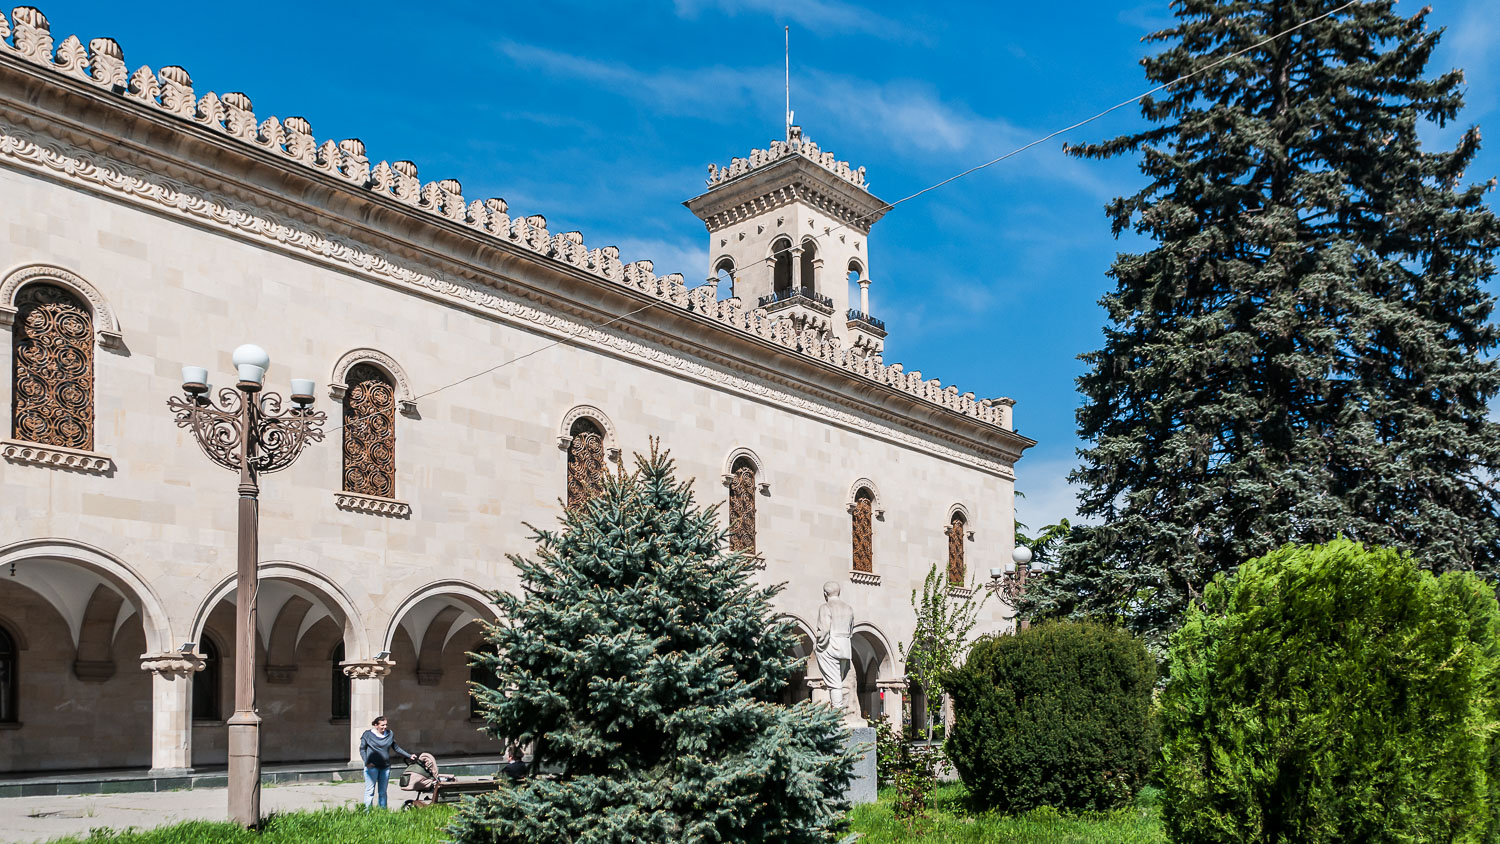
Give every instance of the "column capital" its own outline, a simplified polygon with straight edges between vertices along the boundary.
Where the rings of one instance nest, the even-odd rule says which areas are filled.
[[[140,656],[142,670],[159,674],[165,677],[178,676],[189,676],[203,669],[205,665],[204,657],[199,653],[164,652],[160,653],[147,653]]]
[[[883,690],[904,691],[908,688],[910,682],[905,678],[896,678],[892,679],[878,680],[875,685],[877,689]]]
[[[389,659],[369,659],[367,660],[353,660],[340,663],[345,675],[353,679],[379,679],[389,675],[395,663]]]
[[[827,689],[829,684],[821,677],[805,677],[805,682],[809,688],[815,691]]]

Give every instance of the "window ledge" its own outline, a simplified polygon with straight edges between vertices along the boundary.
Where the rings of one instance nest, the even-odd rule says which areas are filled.
[[[948,590],[949,597],[964,599],[971,598],[976,593],[977,589],[955,585],[949,585]]]
[[[349,492],[335,492],[336,506],[342,510],[380,515],[396,518],[410,518],[412,510],[409,504],[400,500]]]
[[[850,570],[850,582],[857,584],[865,584],[875,586],[881,585],[881,575],[876,573],[856,570]]]
[[[116,466],[111,458],[102,454],[68,447],[48,445],[13,439],[0,440],[0,455],[10,461],[47,466],[89,474],[108,476],[113,474]]]

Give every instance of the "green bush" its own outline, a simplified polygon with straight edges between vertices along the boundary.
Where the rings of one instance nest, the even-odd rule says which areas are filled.
[[[1173,840],[1181,842],[1493,842],[1497,758],[1497,604],[1491,587],[1469,574],[1431,575],[1400,554],[1342,540],[1316,547],[1289,546],[1242,566],[1232,579],[1219,578],[1204,591],[1204,608],[1191,608],[1171,644],[1171,679],[1162,697],[1164,818]]]
[[[1143,645],[1124,630],[1088,622],[1048,621],[1016,635],[980,640],[972,650],[964,667],[953,672],[946,681],[955,715],[952,733],[944,749],[978,805],[1008,813],[1024,812],[1039,806],[1096,811],[1127,805],[1141,788],[1155,753],[1155,736],[1151,716],[1151,697],[1156,678],[1155,664]]]

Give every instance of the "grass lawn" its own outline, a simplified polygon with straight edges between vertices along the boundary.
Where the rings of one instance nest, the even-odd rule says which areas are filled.
[[[1135,806],[1109,813],[1083,816],[1061,815],[1054,810],[1042,809],[1021,816],[1009,817],[987,814],[970,814],[965,807],[967,793],[962,785],[953,785],[937,789],[925,836],[918,836],[894,819],[886,793],[879,803],[857,807],[850,814],[852,829],[863,834],[859,844],[890,844],[894,842],[1002,842],[1008,844],[1167,844],[1160,821],[1155,792],[1148,789]]]
[[[965,809],[966,790],[958,785],[938,789],[925,835],[918,836],[893,818],[887,793],[881,803],[858,807],[850,813],[852,830],[863,834],[859,844],[891,844],[895,842],[1004,842],[1008,844],[1166,844],[1153,791],[1148,790],[1136,806],[1103,815],[1063,816],[1051,810],[1040,810],[1018,817],[971,815]],[[106,842],[113,844],[438,844],[444,840],[443,829],[454,811],[446,805],[411,811],[371,812],[359,809],[336,809],[271,816],[260,836],[224,822],[190,822],[143,832],[98,830],[88,837],[59,839],[55,844]]]
[[[258,835],[231,823],[194,821],[142,832],[128,831],[94,830],[89,837],[57,839],[56,844],[79,844],[83,842],[108,842],[112,844],[436,844],[444,840],[443,829],[454,812],[450,806],[436,806],[420,810],[383,812],[358,809],[335,809],[274,815],[267,820],[264,832]]]

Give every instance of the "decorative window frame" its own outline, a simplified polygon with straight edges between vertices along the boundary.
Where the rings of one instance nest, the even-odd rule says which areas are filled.
[[[0,328],[14,329],[19,310],[17,299],[21,290],[31,283],[51,284],[67,290],[86,303],[90,310],[97,346],[112,351],[124,350],[123,336],[114,310],[100,291],[83,277],[66,269],[46,264],[28,264],[11,269],[0,283]],[[102,452],[37,443],[12,437],[0,438],[0,458],[16,463],[24,463],[108,477],[112,477],[116,467],[112,458]],[[13,378],[12,342],[1,343],[0,360],[5,371],[1,376],[8,382]],[[96,360],[94,387],[95,414],[97,418],[99,373]],[[96,424],[94,434],[96,448],[99,431]]]
[[[970,513],[965,505],[961,503],[956,503],[948,508],[946,518],[943,527],[946,529],[952,524],[954,514],[961,515],[965,526],[965,537],[967,541],[975,541],[975,532],[973,528],[974,521]]]
[[[395,386],[398,411],[401,415],[411,418],[418,418],[418,410],[408,377],[403,368],[389,355],[374,348],[355,348],[340,357],[333,370],[328,392],[331,399],[342,403],[348,391],[348,374],[359,363],[368,363],[386,372]]]
[[[876,521],[885,521],[885,511],[883,507],[883,500],[878,486],[871,480],[866,477],[861,477],[853,482],[848,489],[846,496],[846,511],[852,515],[854,511],[858,491],[863,488],[869,489],[873,495],[872,514]]]
[[[13,327],[19,309],[16,300],[22,287],[35,282],[52,284],[67,289],[89,304],[93,321],[96,341],[101,348],[112,350],[123,350],[123,336],[114,310],[99,290],[79,275],[59,267],[41,264],[31,264],[18,267],[9,272],[0,284],[0,327]]]
[[[765,464],[753,450],[746,447],[740,447],[731,451],[725,459],[721,476],[722,484],[727,488],[731,487],[733,480],[733,466],[742,459],[748,459],[755,469],[757,486],[760,494],[764,496],[771,496],[771,484],[768,478]]]
[[[571,428],[578,419],[586,418],[596,424],[603,433],[604,437],[607,462],[618,463],[621,455],[615,426],[606,414],[595,406],[587,405],[579,405],[566,412],[558,427],[557,444],[560,451],[566,454],[572,442]]]

